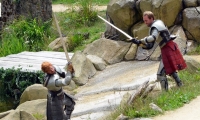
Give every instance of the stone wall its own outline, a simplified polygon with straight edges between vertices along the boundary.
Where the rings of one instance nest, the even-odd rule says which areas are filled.
[[[38,18],[42,20],[43,21],[47,21],[52,18],[52,0],[1,0],[1,9],[0,26],[0,30],[2,30],[2,28],[5,24],[21,15],[31,19]]]

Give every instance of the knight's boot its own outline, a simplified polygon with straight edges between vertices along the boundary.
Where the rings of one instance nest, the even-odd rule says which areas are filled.
[[[181,87],[183,85],[182,82],[179,77],[177,73],[178,72],[174,72],[173,74],[172,72],[172,77],[173,77],[178,87]]]
[[[158,74],[157,78],[160,82],[161,88],[163,90],[168,91],[168,81],[166,77],[167,76],[159,76]]]
[[[64,120],[70,120],[72,112],[73,112],[73,110],[65,108],[64,113],[65,111],[65,115]]]

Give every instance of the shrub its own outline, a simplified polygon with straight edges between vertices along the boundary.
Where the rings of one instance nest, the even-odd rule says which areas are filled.
[[[46,46],[45,46],[49,38],[50,39],[52,38],[49,36],[53,36],[51,33],[51,21],[43,22],[40,21],[35,19],[31,20],[20,18],[19,20],[15,20],[11,23],[6,26],[3,30],[1,35],[0,46],[1,56],[4,56],[15,53],[18,53],[22,51],[40,51],[46,49]]]
[[[42,72],[40,71],[34,72],[22,71],[22,68],[15,69],[14,67],[6,69],[0,68],[0,101],[5,102],[3,101],[14,100],[13,103],[16,105],[18,105],[20,98],[21,95],[26,88],[31,85],[37,83],[43,83],[43,77],[44,77]]]

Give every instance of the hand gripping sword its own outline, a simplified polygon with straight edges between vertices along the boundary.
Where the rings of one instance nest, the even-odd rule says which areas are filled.
[[[111,23],[106,20],[100,16],[98,14],[98,17],[111,26],[117,30],[131,40],[128,41],[131,41],[135,44],[137,44],[141,46],[142,48],[147,49],[151,49],[153,47],[154,43],[149,43],[145,45],[145,44],[140,43],[140,41],[135,38],[132,37],[120,29],[115,26]]]

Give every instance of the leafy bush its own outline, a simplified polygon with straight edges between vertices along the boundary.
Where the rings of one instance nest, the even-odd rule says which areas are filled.
[[[24,90],[29,86],[36,83],[43,83],[43,77],[44,77],[42,72],[40,71],[34,72],[36,73],[26,71],[22,71],[22,68],[15,69],[14,67],[12,68],[5,69],[1,68],[0,71],[0,101],[6,101],[11,99],[14,100],[14,104],[17,105],[19,102],[20,97]]]
[[[84,40],[89,38],[90,37],[86,38],[85,39],[84,35],[86,31],[83,33],[75,31],[72,31],[75,29],[83,27],[83,28],[93,26],[98,19],[97,15],[97,11],[94,11],[92,7],[92,0],[79,0],[76,2],[76,6],[79,6],[79,10],[76,9],[72,7],[72,11],[70,12],[65,11],[67,12],[56,13],[58,17],[60,26],[65,26],[62,31],[68,31],[68,49],[69,51],[73,51],[77,46],[81,45],[84,41]]]
[[[76,6],[79,6],[79,10],[75,9],[77,8],[72,7],[72,11],[70,13],[66,11],[67,12],[59,13],[62,18],[60,19],[63,21],[60,21],[61,26],[67,26],[66,29],[71,28],[77,28],[87,26],[92,26],[95,22],[97,19],[97,11],[95,11],[91,8],[93,7],[92,4],[92,0],[80,0],[78,1]]]
[[[22,51],[26,51],[27,49],[25,45],[24,44],[23,39],[18,39],[16,35],[11,33],[12,32],[7,32],[7,33],[3,35],[3,40],[1,41],[0,39],[0,52],[1,50],[0,54],[0,58],[2,56],[10,55],[8,54],[14,54],[18,53]]]
[[[75,34],[75,35],[69,37],[68,40],[68,51],[73,51],[76,46],[80,45],[83,41],[83,36],[79,34]]]
[[[51,21],[44,22],[40,22],[40,20],[35,20],[37,19],[32,20],[24,19],[22,18],[18,20],[15,20],[4,28],[1,35],[0,46],[1,56],[5,56],[10,54],[17,53],[23,51],[40,51],[47,48],[45,46],[47,42],[51,37],[49,36],[53,36],[54,37],[52,33],[51,35]]]
[[[10,26],[11,28],[17,36],[18,39],[22,38],[30,51],[40,51],[42,49],[42,45],[43,47],[45,40],[44,42],[45,35],[49,36],[51,34],[47,33],[50,32],[47,30],[50,26],[49,22],[41,23],[43,22],[38,21],[35,19],[31,20],[26,20],[16,21]]]

